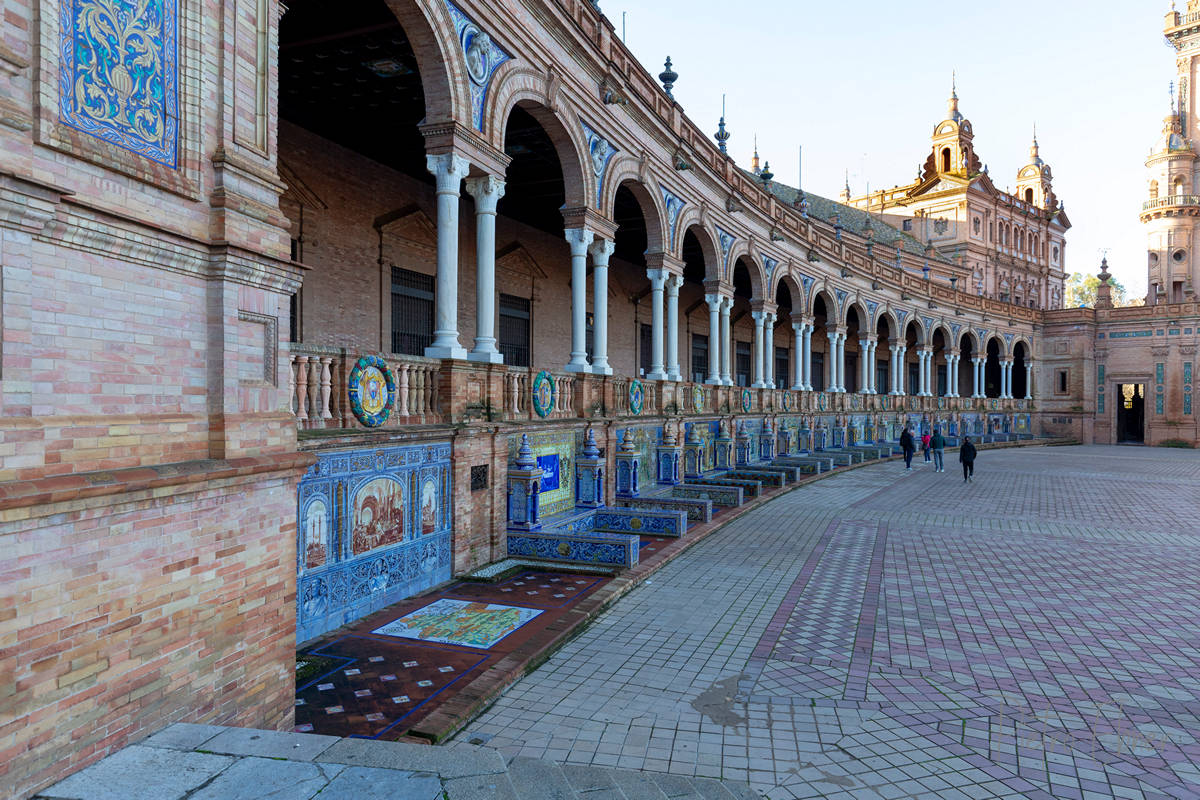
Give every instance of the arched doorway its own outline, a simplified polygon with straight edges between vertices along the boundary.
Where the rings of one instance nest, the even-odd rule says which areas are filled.
[[[856,393],[865,391],[865,387],[862,377],[863,362],[866,357],[862,343],[862,337],[866,335],[867,323],[865,311],[856,303],[847,308],[845,330],[845,350],[844,359],[845,381],[843,385],[847,392]]]
[[[1002,394],[1002,373],[1000,340],[995,336],[988,339],[986,350],[986,360],[984,368],[984,382],[985,388],[984,393],[987,398],[999,398]]]
[[[876,325],[876,334],[877,348],[875,358],[875,392],[881,394],[894,394],[893,375],[893,349],[892,345],[893,329],[893,324],[890,317],[886,314],[881,314]]]
[[[732,273],[734,292],[730,326],[733,343],[733,383],[737,386],[748,387],[759,378],[755,373],[754,332],[754,323],[751,313],[751,304],[755,293],[752,275],[753,265],[746,256],[737,258]]]
[[[716,251],[711,238],[698,224],[685,230],[682,241],[681,256],[684,263],[683,284],[680,290],[680,303],[684,311],[686,349],[689,354],[685,377],[697,383],[716,383],[720,380],[721,360],[720,317],[720,295],[714,291],[711,304],[706,301],[706,283],[711,272],[715,277]]]
[[[937,397],[946,397],[949,393],[949,369],[946,359],[949,348],[947,336],[943,328],[940,325],[934,329],[931,339],[932,352],[930,358],[931,362],[929,372],[929,392]]]
[[[973,397],[975,393],[975,368],[974,360],[977,356],[971,334],[963,334],[959,342],[960,355],[959,359],[958,380],[957,392],[960,397]]]
[[[1011,381],[1012,387],[1011,396],[1020,399],[1026,398],[1030,393],[1026,366],[1028,362],[1026,345],[1022,342],[1016,342],[1013,351],[1012,374]]]
[[[905,353],[901,379],[905,384],[905,394],[912,396],[918,396],[920,392],[921,381],[920,376],[920,363],[919,348],[921,344],[921,330],[915,321],[910,321],[905,328]]]
[[[832,310],[836,308],[836,302],[826,290],[820,290],[814,297],[812,306],[813,328],[811,339],[811,371],[813,391],[832,391],[836,385],[836,374],[832,373],[834,354],[829,334],[836,330],[837,321],[832,315]]]

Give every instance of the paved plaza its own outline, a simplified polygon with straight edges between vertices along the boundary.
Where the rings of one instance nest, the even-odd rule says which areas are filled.
[[[457,739],[489,746],[506,756],[747,782],[770,798],[1200,797],[1200,476],[1200,457],[1193,451],[1105,447],[1033,448],[981,453],[974,484],[964,484],[955,462],[941,475],[917,461],[909,474],[896,462],[869,466],[805,486],[738,519],[662,569],[506,694]]]

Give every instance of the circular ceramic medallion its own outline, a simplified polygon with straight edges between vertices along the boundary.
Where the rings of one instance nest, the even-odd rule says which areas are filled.
[[[792,407],[792,398],[790,392],[785,392],[783,396],[783,400],[782,404],[784,412],[790,411]]]
[[[744,413],[749,413],[751,406],[751,394],[749,389],[743,389],[741,395],[741,407]]]
[[[693,397],[694,409],[696,412],[700,412],[704,409],[705,395],[704,389],[700,386],[694,386],[692,392]]]
[[[553,411],[556,391],[553,378],[547,371],[540,371],[534,379],[531,393],[534,410],[539,417],[546,417]]]
[[[642,382],[638,380],[634,380],[630,382],[629,393],[629,404],[630,412],[635,415],[641,415],[644,406],[645,392]]]
[[[353,414],[365,427],[379,427],[386,422],[396,398],[396,388],[393,376],[382,358],[375,356],[365,356],[358,359],[350,374],[348,381],[348,397]]]

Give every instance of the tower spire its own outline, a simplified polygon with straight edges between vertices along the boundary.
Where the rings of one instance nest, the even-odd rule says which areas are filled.
[[[956,122],[961,122],[963,118],[958,106],[959,100],[956,89],[956,71],[952,71],[952,92],[948,102],[948,118]]]
[[[754,135],[754,147],[752,161],[752,172],[756,175],[760,174],[761,171],[760,166],[760,160],[757,148],[757,134]]]
[[[1033,137],[1030,151],[1031,161],[1032,164],[1040,165],[1043,163],[1039,153],[1039,145],[1037,137],[1036,121],[1033,126]]]

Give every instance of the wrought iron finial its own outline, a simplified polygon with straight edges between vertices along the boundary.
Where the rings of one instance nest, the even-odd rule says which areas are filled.
[[[668,55],[665,62],[665,70],[658,76],[667,95],[673,99],[672,89],[679,76],[676,72],[672,70],[672,61]]]
[[[714,135],[720,150],[723,154],[727,154],[727,141],[731,138],[731,133],[726,130],[725,115],[725,94],[722,97],[722,112],[718,126],[718,130]]]

